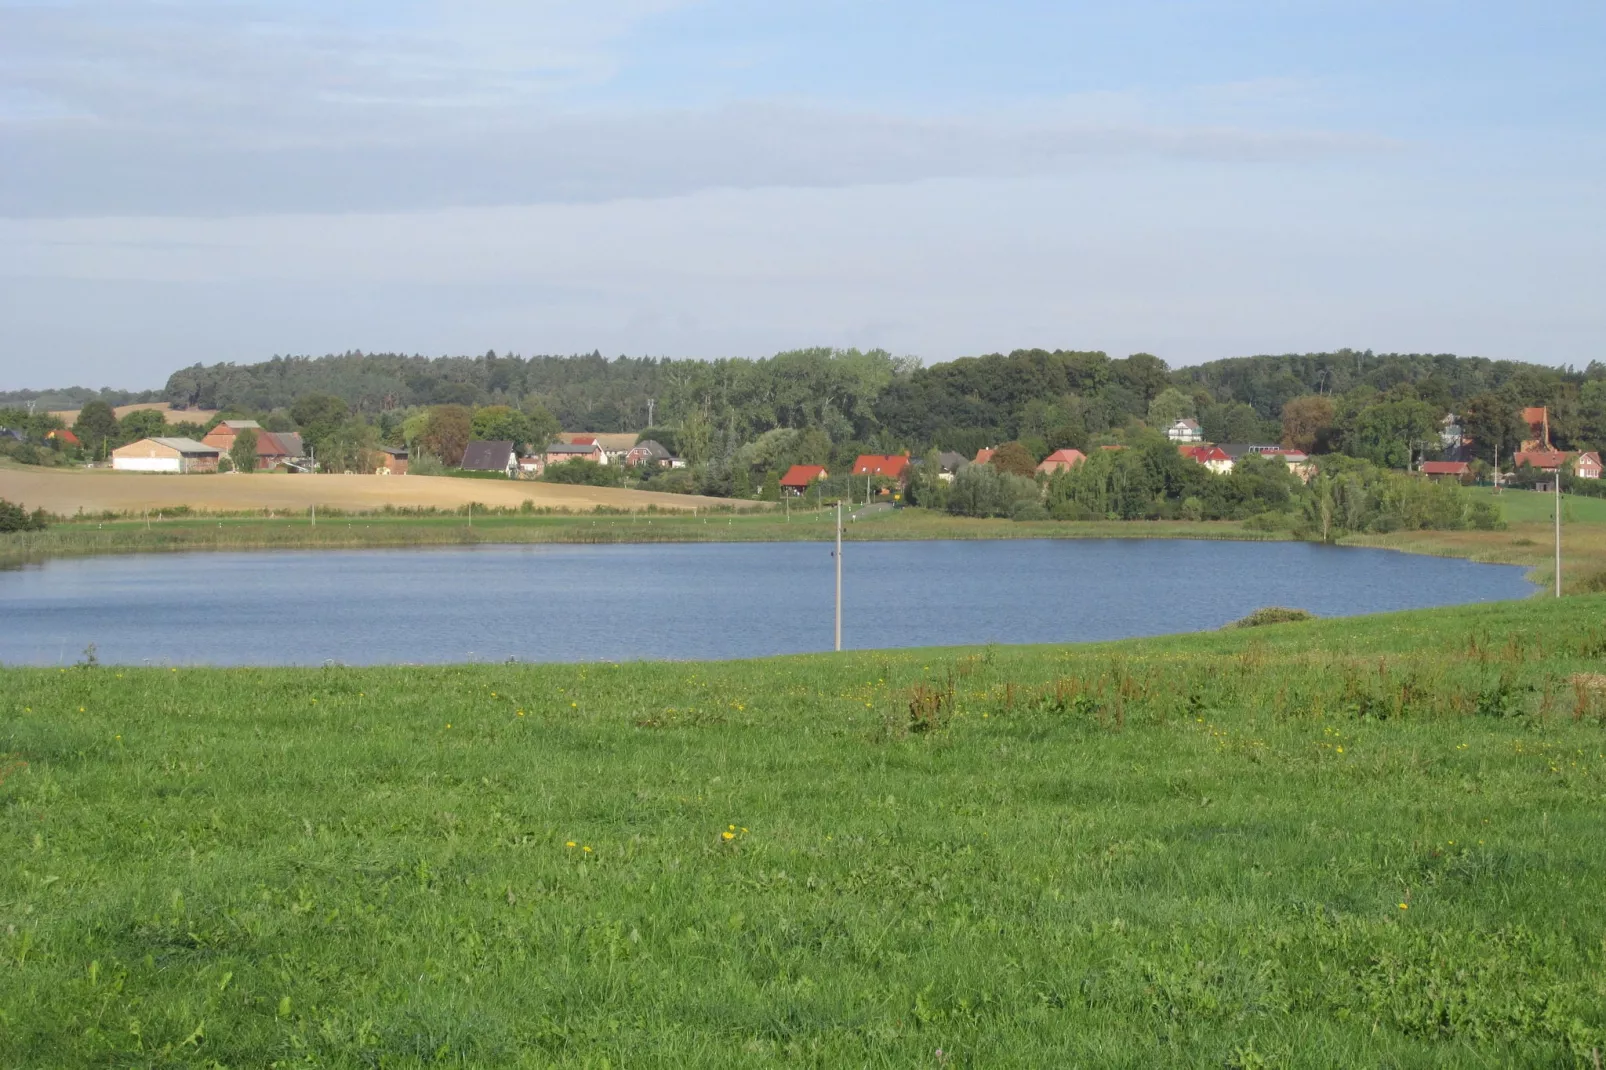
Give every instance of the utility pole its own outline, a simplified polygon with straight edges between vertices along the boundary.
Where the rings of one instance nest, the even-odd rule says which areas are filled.
[[[842,506],[840,500],[836,507],[836,548],[834,556],[836,569],[835,626],[835,649],[838,653],[842,650]]]
[[[1561,485],[1564,462],[1558,460],[1555,481],[1555,595],[1558,599],[1562,597],[1562,555],[1561,524],[1562,502]]]

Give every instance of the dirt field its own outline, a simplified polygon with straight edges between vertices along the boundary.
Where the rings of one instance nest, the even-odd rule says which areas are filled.
[[[143,403],[116,407],[114,411],[119,420],[132,412],[140,410],[161,410],[168,424],[191,422],[205,424],[216,414],[216,410],[191,409],[187,410],[174,410],[166,403]],[[81,410],[60,410],[49,413],[61,419],[70,427],[76,420]]]
[[[599,505],[616,508],[688,510],[732,503],[726,500],[649,492],[531,482],[410,476],[310,475],[268,474],[238,475],[152,475],[120,472],[46,469],[0,464],[0,498],[61,515],[107,511],[129,512],[186,505],[197,510],[222,512],[267,509],[305,509],[312,505],[367,512],[384,506],[453,508],[473,502],[490,506],[515,507],[530,499],[536,507],[588,511]]]

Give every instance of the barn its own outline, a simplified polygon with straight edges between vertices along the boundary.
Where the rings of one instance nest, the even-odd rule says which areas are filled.
[[[221,450],[187,438],[158,437],[143,439],[114,450],[111,456],[114,470],[151,473],[218,472]]]

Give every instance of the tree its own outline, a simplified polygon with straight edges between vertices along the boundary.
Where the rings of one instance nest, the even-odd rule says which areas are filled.
[[[1175,387],[1167,387],[1150,402],[1148,412],[1148,422],[1150,427],[1163,431],[1179,420],[1193,415],[1195,410],[1192,398]]]
[[[0,498],[0,533],[13,533],[45,530],[47,523],[46,516],[42,508],[30,514],[21,506]]]
[[[1374,405],[1361,409],[1344,433],[1344,450],[1351,455],[1366,459],[1382,468],[1411,468],[1415,460],[1427,446],[1437,442],[1439,429],[1439,414],[1430,404],[1417,401],[1398,401]]]
[[[1334,427],[1335,407],[1331,398],[1320,395],[1309,395],[1291,399],[1282,407],[1282,434],[1281,443],[1285,448],[1302,450],[1308,454],[1328,451]]]
[[[560,422],[541,401],[537,396],[533,395],[526,398],[522,406],[522,412],[526,421],[528,443],[532,450],[540,452],[558,438],[561,430]]]
[[[432,409],[420,441],[425,451],[452,468],[460,464],[472,433],[472,415],[469,409],[461,405],[442,405]]]
[[[482,441],[512,441],[517,451],[531,441],[531,431],[528,418],[521,412],[506,406],[490,406],[476,410],[471,421],[472,438]],[[541,448],[548,444],[543,442]]]
[[[760,491],[760,500],[768,502],[779,502],[781,497],[780,474],[774,470],[770,470],[766,475]]]
[[[251,473],[257,470],[257,456],[258,436],[255,429],[245,428],[237,433],[229,449],[229,456],[235,470],[242,473]]]
[[[1030,478],[1035,475],[1037,462],[1020,442],[1008,442],[997,448],[988,464],[1007,474]]]
[[[688,464],[695,467],[704,463],[710,459],[712,446],[713,428],[705,413],[700,409],[693,409],[691,413],[682,423],[677,436],[682,455]]]
[[[102,401],[90,401],[83,406],[74,424],[73,431],[85,448],[98,457],[103,456],[109,442],[117,439],[119,427],[115,412],[110,405]]]
[[[298,398],[290,410],[290,416],[300,429],[305,441],[314,451],[321,452],[326,438],[348,420],[351,410],[343,399],[327,394],[305,394]]]
[[[1480,459],[1493,462],[1497,452],[1502,464],[1509,465],[1510,459],[1528,434],[1528,426],[1522,421],[1517,405],[1501,394],[1486,392],[1469,399],[1462,410],[1462,432],[1473,440],[1473,452]]]
[[[119,421],[118,440],[122,443],[135,442],[146,438],[163,436],[170,432],[164,413],[160,410],[138,409],[129,413]]]

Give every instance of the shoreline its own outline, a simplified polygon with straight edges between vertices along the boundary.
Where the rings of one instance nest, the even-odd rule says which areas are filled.
[[[704,542],[824,542],[835,537],[832,510],[785,514],[766,509],[702,516],[655,513],[565,513],[466,515],[325,514],[315,526],[305,517],[194,513],[166,519],[65,520],[40,533],[18,533],[0,538],[0,568],[15,568],[59,558],[137,553],[242,552],[281,550],[344,550],[527,544],[619,545]],[[873,514],[844,524],[845,542],[896,541],[1047,539],[1172,539],[1261,542],[1299,541],[1291,533],[1253,530],[1238,522],[1138,521],[1019,521],[967,518],[900,509]],[[1426,531],[1354,535],[1338,539],[1339,547],[1380,549],[1528,568],[1527,579],[1543,588],[1553,580],[1553,545],[1548,524],[1520,523],[1501,531]],[[1565,590],[1573,594],[1597,589],[1606,574],[1606,526],[1580,523],[1564,529]]]

